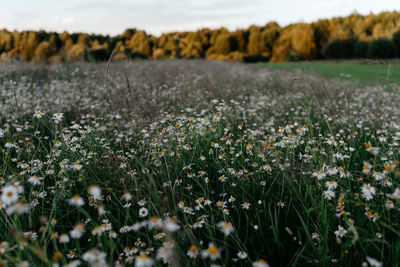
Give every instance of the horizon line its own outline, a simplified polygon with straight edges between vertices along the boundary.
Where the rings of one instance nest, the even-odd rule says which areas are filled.
[[[282,25],[275,20],[268,21],[262,25],[250,24],[246,27],[237,27],[234,29],[229,29],[229,26],[224,25],[212,27],[205,26],[190,30],[180,30],[164,31],[159,34],[154,34],[142,28],[130,27],[129,26],[124,29],[118,34],[105,33],[84,31],[73,31],[63,30],[59,31],[47,30],[42,28],[38,29],[27,29],[29,28],[21,29],[15,29],[9,30],[6,26],[0,25],[0,30],[5,30],[9,32],[17,31],[18,32],[30,31],[35,32],[43,31],[49,33],[54,33],[61,34],[65,32],[69,34],[78,34],[99,35],[112,37],[116,37],[121,34],[130,29],[134,29],[138,31],[143,31],[147,34],[155,37],[159,37],[165,34],[197,32],[203,30],[217,30],[222,28],[226,28],[229,32],[233,32],[237,30],[244,30],[254,26],[262,27],[270,23],[276,23],[282,28],[284,28],[294,24],[301,24],[299,23],[310,24],[322,20],[329,20],[337,18],[343,18],[348,17],[354,15],[359,15],[365,17],[371,15],[378,15],[384,13],[400,13],[400,8],[399,10],[393,9],[395,10],[386,10],[375,13],[371,11],[366,14],[361,13],[356,10],[347,15],[335,15],[331,17],[322,17],[315,20],[310,21],[306,21],[300,20],[296,22],[292,22]]]

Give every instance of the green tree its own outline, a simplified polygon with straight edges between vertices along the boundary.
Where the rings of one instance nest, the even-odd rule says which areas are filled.
[[[381,39],[374,40],[369,43],[367,51],[367,57],[370,58],[392,58],[396,56],[396,48],[394,42],[386,38],[379,38]]]
[[[400,30],[396,32],[395,32],[392,37],[392,40],[396,48],[397,57],[400,57]]]

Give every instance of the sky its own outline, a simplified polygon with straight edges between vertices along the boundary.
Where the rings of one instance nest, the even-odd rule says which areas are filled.
[[[355,12],[365,15],[371,12],[376,13],[395,10],[400,11],[400,0],[394,0],[67,0],[0,0],[0,29],[5,28],[9,30],[42,30],[61,32],[65,30],[72,32],[83,32],[116,35],[121,33],[128,28],[137,28],[157,36],[165,32],[180,31],[192,31],[202,28],[218,28],[223,26],[231,30],[239,28],[246,28],[253,24],[262,26],[271,21],[276,21],[282,26],[297,22],[311,22],[321,18],[329,18],[337,16],[346,16]]]

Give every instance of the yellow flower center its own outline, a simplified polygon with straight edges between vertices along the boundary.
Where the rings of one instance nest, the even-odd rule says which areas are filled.
[[[214,254],[217,253],[218,249],[216,246],[210,246],[212,247],[208,248],[208,250],[210,254]]]

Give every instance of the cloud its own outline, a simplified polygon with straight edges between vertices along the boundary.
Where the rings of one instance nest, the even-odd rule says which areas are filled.
[[[53,9],[53,13],[69,17],[69,23],[62,23],[62,26],[66,26],[73,31],[87,31],[94,32],[99,30],[111,34],[117,34],[122,32],[125,28],[132,27],[146,30],[151,33],[158,35],[163,32],[189,30],[194,30],[207,27],[214,28],[225,26],[231,29],[238,27],[247,27],[249,23],[249,16],[253,21],[250,23],[264,23],[269,12],[264,12],[251,10],[251,6],[255,7],[261,0],[249,0],[245,2],[237,0],[198,1],[178,0],[171,0],[167,2],[163,0],[143,1],[121,1],[116,4],[115,1],[103,0],[93,0],[85,2],[74,2],[67,5],[58,5]],[[89,12],[90,16],[86,16]]]
[[[61,19],[62,26],[63,25],[65,26],[73,24],[75,20],[73,17],[65,17]]]
[[[343,7],[345,4],[345,2],[341,0],[338,0],[334,1],[325,1],[313,3],[300,8],[295,9],[294,13],[299,14],[313,12],[329,9],[334,8]]]

